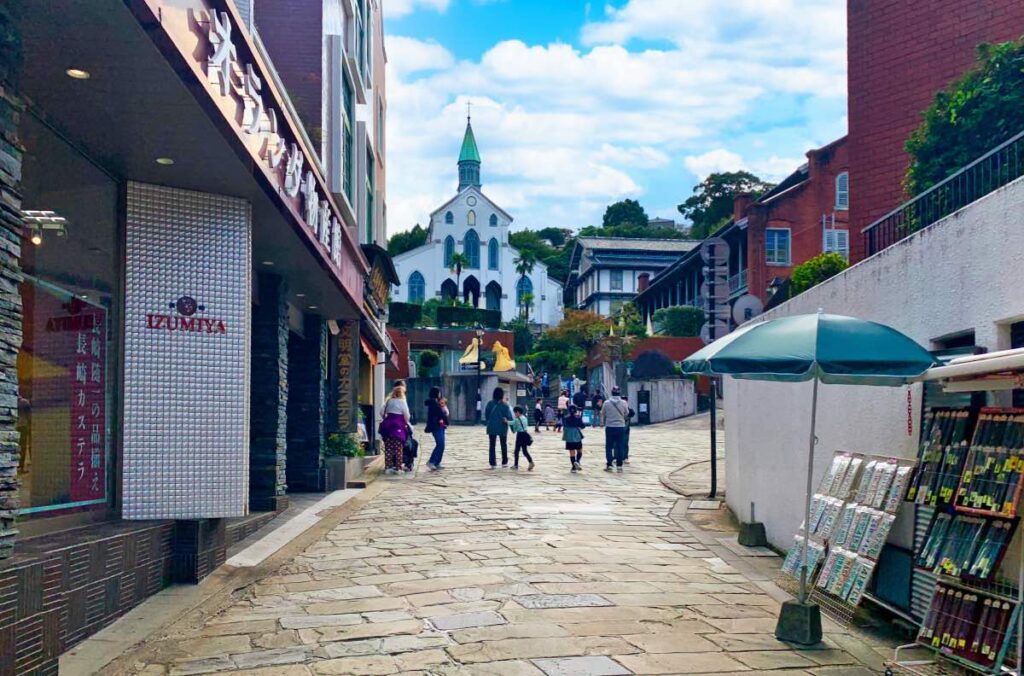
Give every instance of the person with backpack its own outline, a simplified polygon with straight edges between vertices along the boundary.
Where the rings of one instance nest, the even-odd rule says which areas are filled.
[[[405,399],[406,390],[403,383],[395,386],[383,409],[383,418],[378,430],[383,440],[385,449],[385,474],[397,474],[404,466],[403,452],[407,441],[411,436],[409,432],[410,411]]]
[[[502,469],[508,468],[508,457],[507,438],[509,423],[514,417],[512,410],[505,401],[505,393],[501,387],[496,387],[493,392],[492,399],[487,405],[484,411],[484,416],[489,443],[489,464],[491,469],[496,469],[496,442],[500,440],[502,459]]]
[[[515,433],[514,458],[513,470],[519,470],[519,458],[521,452],[525,459],[529,464],[527,470],[532,471],[535,465],[527,448],[534,442],[528,431],[528,419],[524,411],[521,407],[517,406],[513,409],[514,417],[509,426],[511,431]]]
[[[629,415],[628,405],[621,398],[621,392],[618,387],[614,387],[610,398],[603,402],[600,411],[600,419],[605,428],[606,454],[606,471],[615,471],[622,472],[625,459],[625,444],[626,426]]]
[[[571,472],[576,473],[582,470],[580,462],[582,455],[584,437],[582,431],[587,426],[582,418],[581,411],[571,404],[563,421],[563,439],[568,452],[571,465]]]
[[[630,464],[629,456],[630,446],[630,435],[632,424],[632,419],[635,415],[635,412],[629,405],[627,397],[623,396],[622,401],[626,404],[628,413],[625,426],[624,445],[624,464]]]
[[[445,442],[446,430],[449,424],[448,412],[441,394],[440,387],[431,387],[425,404],[427,411],[425,431],[432,435],[436,444],[427,463],[429,471],[436,471],[440,469],[445,449]]]

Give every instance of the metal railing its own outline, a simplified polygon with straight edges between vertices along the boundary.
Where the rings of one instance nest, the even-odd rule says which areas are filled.
[[[1021,132],[917,196],[863,229],[862,234],[866,255],[872,255],[949,215],[1001,187],[1024,175],[1024,132]]]

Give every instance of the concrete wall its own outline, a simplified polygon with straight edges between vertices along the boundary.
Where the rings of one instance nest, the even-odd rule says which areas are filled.
[[[1024,268],[1024,231],[1018,219],[1024,208],[1024,183],[1021,179],[763,315],[765,319],[814,312],[818,309],[881,322],[903,331],[929,349],[941,346],[941,338],[973,329],[977,345],[992,350],[1009,348],[1009,324],[1024,317],[1024,298],[1016,272]],[[726,379],[725,395],[728,502],[735,512],[746,516],[750,501],[756,501],[759,519],[764,521],[771,543],[787,548],[802,518],[810,407],[811,383],[787,384]],[[920,386],[892,388],[822,385],[819,396],[818,443],[815,464],[815,482],[823,474],[827,459],[837,450],[914,457],[919,430]],[[908,435],[908,389],[910,393],[912,433]]]
[[[657,423],[692,415],[696,413],[696,396],[694,382],[689,379],[664,379],[649,381],[631,381],[627,387],[630,406],[638,413],[638,417],[633,419],[635,425],[639,416],[639,391],[643,389],[651,391],[651,423]]]

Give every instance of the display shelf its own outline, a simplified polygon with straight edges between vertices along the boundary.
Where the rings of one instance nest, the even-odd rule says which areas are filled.
[[[938,581],[931,606],[918,634],[917,643],[933,651],[945,659],[980,673],[1000,673],[1011,643],[1010,637],[1018,620],[1020,607],[1017,601],[975,587],[965,586],[961,581],[948,581],[943,578]]]
[[[975,515],[1011,518],[1016,516],[1024,478],[1024,409],[1009,409],[983,408],[979,414],[961,481],[955,497],[956,511]]]
[[[973,413],[968,409],[950,409],[940,408],[929,411],[923,424],[919,449],[919,464],[908,494],[908,499],[921,505],[940,507],[952,503],[959,485],[968,449],[968,444],[975,420]]]

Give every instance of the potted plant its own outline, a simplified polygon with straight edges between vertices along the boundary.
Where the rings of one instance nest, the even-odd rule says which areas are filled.
[[[364,450],[356,434],[338,432],[328,436],[324,445],[324,461],[327,472],[327,490],[341,490],[345,488],[348,481],[353,480],[362,473],[362,458]]]

